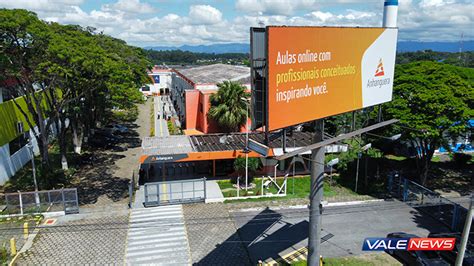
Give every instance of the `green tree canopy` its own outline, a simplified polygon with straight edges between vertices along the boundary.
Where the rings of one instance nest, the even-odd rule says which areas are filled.
[[[222,83],[217,84],[218,88],[218,92],[210,96],[211,103],[211,107],[208,113],[208,118],[215,120],[223,130],[227,132],[239,132],[241,127],[246,124],[247,114],[247,106],[246,99],[249,99],[250,94],[246,92],[246,88],[237,82],[231,81],[225,81]]]
[[[395,73],[393,100],[384,105],[384,118],[399,118],[401,127],[394,126],[398,132],[403,132],[404,139],[411,142],[412,146],[417,148],[417,163],[420,176],[420,182],[424,184],[427,178],[429,166],[434,151],[442,145],[446,145],[449,139],[457,136],[467,129],[467,120],[473,117],[474,92],[472,82],[468,76],[474,76],[474,70],[452,66],[440,63],[430,62],[416,62],[408,64],[397,65]]]

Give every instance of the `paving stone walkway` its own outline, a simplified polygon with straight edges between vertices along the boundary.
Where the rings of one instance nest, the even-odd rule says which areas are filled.
[[[35,239],[32,247],[24,253],[20,254],[16,264],[21,265],[50,265],[67,264],[71,265],[96,264],[100,265],[111,264],[124,264],[125,247],[128,225],[128,212],[120,212],[116,213],[110,212],[97,215],[92,218],[82,218],[74,221],[75,216],[65,216],[65,221],[58,220],[55,225],[41,229]]]
[[[193,204],[183,205],[183,209],[193,265],[251,265],[246,249],[242,243],[238,234],[232,218],[231,218],[225,205],[220,203],[210,204]]]

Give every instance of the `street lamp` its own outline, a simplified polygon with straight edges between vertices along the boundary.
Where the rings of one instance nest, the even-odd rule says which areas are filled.
[[[246,106],[246,142],[244,151],[245,153],[245,161],[246,159],[245,168],[245,190],[248,191],[248,153],[250,152],[248,147],[249,131],[248,125],[249,111],[249,103],[247,98],[242,97],[241,100],[243,100],[245,102]]]
[[[373,144],[369,143],[361,147],[361,151],[358,152],[357,158],[356,175],[355,192],[357,192],[358,185],[359,171],[359,165],[360,157],[362,156],[362,152],[367,150],[372,147],[370,146]],[[360,147],[360,142],[358,142],[359,144]]]
[[[327,163],[327,166],[331,167],[330,168],[330,185],[332,185],[332,174],[333,166],[337,164],[338,162],[339,164],[339,158],[334,158],[336,159],[333,159]]]
[[[33,179],[34,183],[35,191],[35,198],[36,204],[38,207],[40,203],[39,198],[38,191],[38,187],[36,177],[36,171],[35,164],[34,160],[35,160],[34,156],[33,145],[30,137],[30,139],[27,145],[26,145],[29,151],[30,151],[32,166]]]

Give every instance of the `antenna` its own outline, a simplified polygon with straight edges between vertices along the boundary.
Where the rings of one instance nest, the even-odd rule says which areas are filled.
[[[461,36],[459,46],[459,56],[458,58],[461,62],[463,67],[465,65],[464,62],[462,54],[463,52],[463,39],[464,35],[462,31],[461,34]]]

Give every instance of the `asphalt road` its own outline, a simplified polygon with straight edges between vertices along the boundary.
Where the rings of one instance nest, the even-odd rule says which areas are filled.
[[[379,202],[360,205],[331,207],[324,208],[323,218],[323,229],[321,250],[323,257],[336,257],[363,254],[362,248],[363,240],[367,237],[384,237],[391,232],[405,232],[424,237],[431,232],[442,232],[448,230],[444,225],[421,213],[401,202],[396,201],[392,202]],[[233,217],[241,239],[245,244],[253,261],[275,259],[307,245],[308,220],[309,221],[307,208],[289,208],[276,210],[268,209],[260,211],[243,211],[233,212]]]

